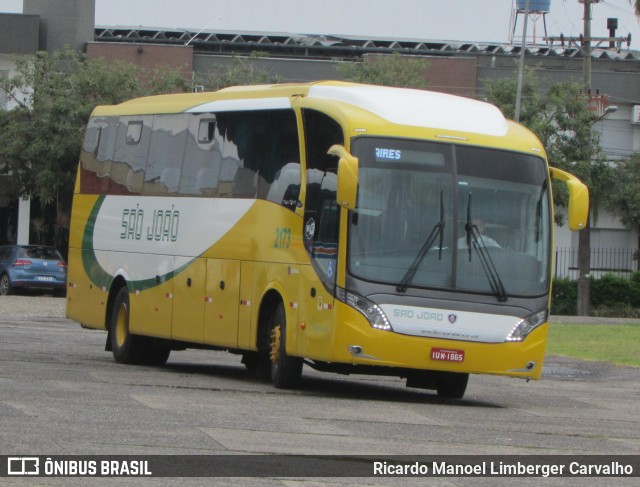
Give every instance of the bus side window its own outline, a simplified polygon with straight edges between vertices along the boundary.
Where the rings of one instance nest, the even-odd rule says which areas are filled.
[[[110,190],[110,176],[113,153],[118,121],[118,117],[94,117],[89,120],[83,143],[80,157],[82,174],[80,192],[88,194],[99,194]]]
[[[111,169],[111,179],[122,186],[122,194],[142,193],[145,167],[149,149],[153,116],[121,116],[119,122],[113,155],[113,161]]]
[[[191,115],[183,114],[171,114],[169,115],[158,115],[154,116],[151,140],[144,177],[144,194],[168,194],[177,193],[180,180],[187,136],[188,121]]]
[[[127,126],[126,143],[129,145],[136,145],[140,142],[142,135],[143,129],[143,125],[142,121],[130,121]]]
[[[338,160],[334,157],[327,154],[328,149],[335,144],[345,144],[342,129],[336,121],[324,114],[315,110],[305,109],[303,113],[303,120],[306,140],[307,184],[305,208],[304,243],[320,276],[327,287],[331,288],[335,281],[335,274],[337,255],[339,220],[339,208],[336,201],[337,167]]]
[[[265,112],[251,111],[244,112],[221,112],[216,114],[217,125],[222,142],[222,159],[219,174],[217,195],[224,197],[247,198],[255,198],[257,191],[258,169],[258,159],[264,151],[264,144],[266,125]]]
[[[298,133],[295,113],[291,110],[272,110],[269,115],[267,146],[264,158],[261,165],[258,192],[258,197],[277,203],[293,211],[297,208],[300,189],[300,154]]]
[[[196,114],[190,117],[179,189],[179,194],[188,195],[215,196],[217,193],[219,172],[222,158],[222,141],[217,129],[216,116],[210,112],[203,114]]]

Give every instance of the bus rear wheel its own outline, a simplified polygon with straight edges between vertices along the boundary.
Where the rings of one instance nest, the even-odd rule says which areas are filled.
[[[300,383],[303,365],[302,358],[289,356],[286,352],[286,316],[282,303],[278,303],[273,313],[270,328],[270,351],[269,355],[271,366],[271,380],[274,386],[278,388],[294,388]]]
[[[129,295],[127,287],[123,287],[118,290],[115,298],[109,328],[112,352],[116,362],[124,364],[139,364],[159,366],[166,364],[171,351],[170,346],[162,340],[149,337],[145,337],[131,334],[129,330],[130,308]]]
[[[469,373],[461,373],[445,372],[436,379],[436,389],[439,397],[454,399],[460,399],[465,395],[469,377]]]
[[[160,339],[149,337],[140,337],[143,341],[143,351],[140,363],[145,365],[156,366],[161,366],[165,365],[171,352],[170,346]]]
[[[110,335],[112,353],[116,362],[124,364],[132,364],[139,363],[142,353],[142,345],[140,337],[130,334],[129,329],[130,304],[128,291],[126,287],[121,287],[118,291],[115,298],[111,316],[109,329]]]

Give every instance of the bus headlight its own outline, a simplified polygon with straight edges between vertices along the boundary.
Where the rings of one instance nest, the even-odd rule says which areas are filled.
[[[388,319],[382,309],[376,304],[368,299],[340,288],[337,288],[336,297],[358,311],[363,314],[373,328],[389,331],[393,331]]]
[[[540,312],[529,315],[518,322],[513,328],[507,336],[505,341],[510,342],[516,342],[523,341],[528,335],[533,330],[547,321],[548,311],[545,310]]]

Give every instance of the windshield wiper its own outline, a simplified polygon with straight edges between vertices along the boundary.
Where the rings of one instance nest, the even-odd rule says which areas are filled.
[[[469,254],[469,262],[471,262],[472,251],[472,247],[475,249],[479,257],[481,265],[492,289],[500,302],[507,301],[507,294],[498,272],[492,260],[485,243],[478,229],[477,225],[473,224],[471,216],[471,202],[472,196],[470,192],[468,196],[467,215],[467,221],[465,227],[467,235],[467,243]]]
[[[409,285],[413,280],[417,271],[432,245],[439,236],[438,256],[441,261],[442,255],[442,251],[445,222],[444,215],[443,193],[441,190],[440,199],[440,220],[436,223],[427,239],[409,268],[396,288],[397,292],[405,293]]]

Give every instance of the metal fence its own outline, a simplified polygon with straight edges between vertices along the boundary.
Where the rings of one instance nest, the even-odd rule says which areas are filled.
[[[611,274],[622,277],[630,277],[632,272],[639,270],[637,256],[638,249],[632,248],[592,248],[590,255],[590,273],[593,278],[599,278],[606,274]],[[555,278],[566,278],[577,280],[579,275],[578,270],[578,249],[571,247],[557,247],[555,254]]]

